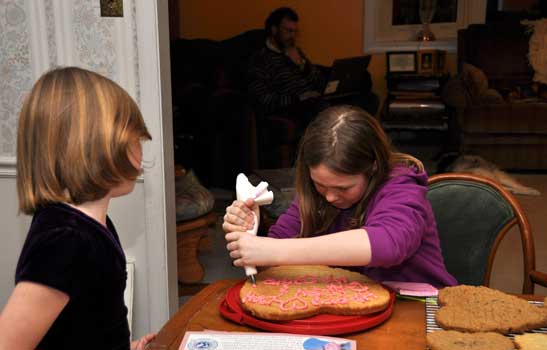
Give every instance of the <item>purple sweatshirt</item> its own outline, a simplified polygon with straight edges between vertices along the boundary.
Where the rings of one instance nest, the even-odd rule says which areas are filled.
[[[373,194],[367,209],[364,228],[368,234],[371,247],[371,260],[368,266],[356,267],[356,270],[378,281],[404,281],[429,283],[437,287],[456,285],[457,281],[446,270],[441,252],[439,239],[433,211],[426,197],[427,189],[427,176],[425,172],[417,173],[414,169],[405,167],[396,167],[392,172],[389,179]],[[292,238],[298,235],[300,228],[299,204],[296,198],[270,229],[268,235],[274,238]],[[351,209],[342,210],[327,233],[332,233],[347,230],[344,223],[351,214]]]

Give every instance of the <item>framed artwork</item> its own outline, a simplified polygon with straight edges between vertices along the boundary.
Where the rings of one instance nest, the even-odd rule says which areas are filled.
[[[426,21],[431,24],[440,23],[448,23],[457,22],[457,14],[458,0],[393,0],[391,23],[393,25],[419,25]]]
[[[432,74],[437,72],[437,63],[438,65],[437,50],[423,50],[418,52],[418,74]]]
[[[487,0],[438,0],[434,2],[435,6],[426,16],[420,12],[420,0],[366,0],[364,4],[364,53],[379,53],[400,50],[406,50],[417,51],[421,49],[440,49],[455,53],[457,49],[457,30],[468,26],[473,23],[484,23],[486,12]],[[418,34],[423,28],[424,21],[429,21],[429,27],[437,40],[425,42],[417,40]]]
[[[388,74],[409,73],[415,73],[418,71],[417,52],[415,51],[395,51],[391,52],[386,52],[387,66],[387,70]]]
[[[425,74],[423,75],[432,74],[445,74],[445,63],[446,51],[440,50],[421,50],[417,52],[418,62],[418,68],[417,70],[418,74]]]
[[[123,1],[121,0],[101,0],[100,3],[100,9],[101,17],[123,17]]]

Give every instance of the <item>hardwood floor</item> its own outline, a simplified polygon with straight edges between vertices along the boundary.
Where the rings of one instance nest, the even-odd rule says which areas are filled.
[[[527,186],[533,187],[541,192],[541,196],[533,196],[515,195],[526,213],[531,225],[534,238],[536,258],[536,269],[543,272],[547,273],[547,174],[511,174],[522,183]],[[522,261],[522,247],[517,229],[513,228],[506,236],[500,245],[495,259],[492,273],[491,286],[504,291],[515,293],[521,293],[523,264]],[[535,294],[543,295],[547,295],[547,288],[536,286]]]

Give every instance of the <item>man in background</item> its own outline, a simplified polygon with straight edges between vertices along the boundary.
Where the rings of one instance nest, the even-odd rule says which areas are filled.
[[[293,9],[282,7],[273,11],[267,18],[265,23],[266,39],[265,46],[256,53],[251,59],[249,69],[249,79],[248,90],[257,110],[264,115],[287,113],[290,118],[295,118],[299,127],[305,128],[310,119],[314,117],[319,111],[328,106],[326,102],[318,99],[325,84],[325,78],[318,66],[312,64],[296,44],[298,29],[298,15]]]
[[[313,64],[297,45],[299,17],[295,11],[287,7],[282,7],[273,11],[265,21],[265,44],[250,58],[248,74],[248,93],[257,117],[258,130],[263,132],[258,136],[262,146],[261,154],[266,164],[271,167],[288,166],[295,157],[296,147],[308,124],[324,109],[330,105],[347,104],[359,106],[374,116],[378,106],[378,97],[371,92],[371,75],[366,71],[364,79],[368,79],[368,84],[364,84],[363,89],[347,96],[323,95],[331,68]]]

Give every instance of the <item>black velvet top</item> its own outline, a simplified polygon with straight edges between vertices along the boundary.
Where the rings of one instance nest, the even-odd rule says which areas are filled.
[[[80,211],[65,204],[53,204],[40,209],[34,215],[16,270],[15,282],[30,281],[52,287],[65,293],[71,298],[37,347],[44,350],[53,349],[129,349],[130,335],[127,319],[127,309],[124,303],[124,293],[127,275],[125,257],[116,230],[108,217],[106,227]]]

